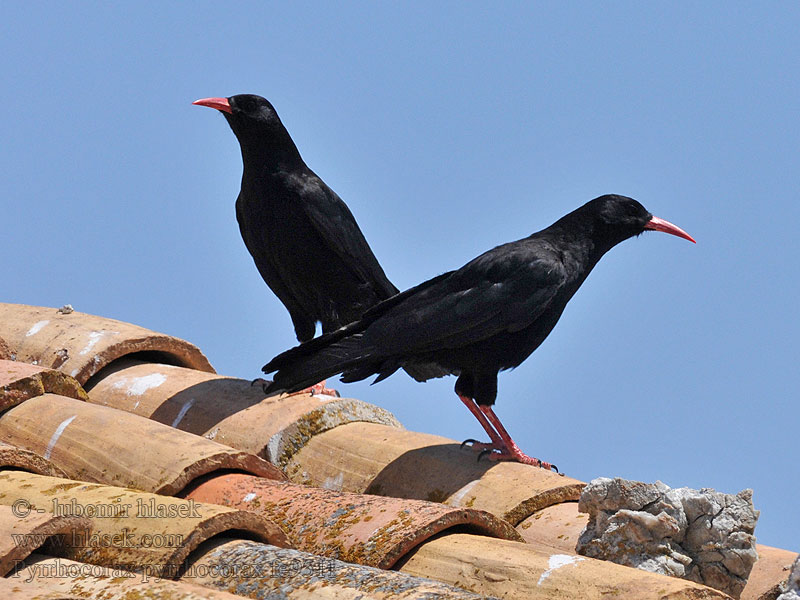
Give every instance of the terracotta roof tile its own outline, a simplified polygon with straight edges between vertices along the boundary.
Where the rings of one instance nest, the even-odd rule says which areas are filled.
[[[272,481],[241,474],[219,475],[192,487],[185,498],[256,511],[277,523],[287,532],[294,548],[351,562],[389,569],[410,550],[435,535],[453,529],[518,541],[522,539],[509,524],[484,511],[450,507],[430,502],[337,492],[295,484]]]
[[[7,467],[33,473],[58,477],[63,477],[66,475],[61,469],[57,467],[50,461],[35,453],[0,441],[0,469]]]
[[[759,557],[753,567],[746,585],[739,600],[773,600],[780,594],[779,585],[787,580],[792,564],[798,557],[799,553],[757,544],[756,547]]]
[[[438,501],[451,505],[485,510],[507,520],[515,525],[538,509],[560,502],[577,500],[584,483],[540,468],[513,462],[496,463],[486,460],[477,462],[477,454],[467,448],[461,449],[459,442],[438,436],[396,429],[370,423],[350,423],[315,436],[290,461],[285,470],[290,479],[310,485],[329,487],[333,481],[339,490]]]
[[[80,600],[79,596],[72,595],[58,590],[56,586],[51,584],[56,582],[27,582],[19,578],[0,578],[0,596],[5,600]]]
[[[133,360],[121,360],[96,376],[89,391],[90,401],[128,411],[266,458],[278,466],[283,464],[315,434],[348,422],[365,421],[400,427],[399,422],[386,410],[358,400],[301,394],[266,397],[259,386],[245,380],[205,373],[185,368]]]
[[[49,512],[29,512],[27,507],[18,503],[15,507],[0,505],[0,577],[4,577],[13,572],[16,565],[45,544],[51,536],[63,536],[68,537],[86,535],[90,528],[90,522],[84,518],[73,516],[57,516]]]
[[[216,470],[234,469],[274,478],[283,478],[282,473],[272,465],[257,457],[125,412],[52,394],[46,394],[27,401],[0,415],[0,439],[42,455],[51,460],[69,476],[81,480],[123,485],[157,493],[175,494],[195,478]]]
[[[179,582],[115,569],[111,569],[56,557],[34,554],[16,569],[13,581],[18,582],[19,588],[35,590],[37,586],[61,594],[57,597],[79,598],[85,600],[133,600],[137,599],[162,600],[242,600],[240,596],[203,587],[190,582]]]
[[[76,378],[81,384],[85,384],[91,376],[113,361],[127,355],[142,352],[155,352],[162,361],[210,372],[214,371],[204,355],[190,343],[123,322],[78,312],[65,312],[52,308],[0,303],[0,335],[16,352],[16,360],[60,370]]]
[[[0,338],[0,360],[11,360],[15,357],[15,353],[9,346],[4,339]]]
[[[210,542],[205,552],[193,560],[181,579],[259,599],[284,598],[288,600],[316,598],[329,598],[333,600],[360,600],[368,598],[378,600],[464,600],[491,599],[486,595],[475,595],[455,586],[398,572],[351,564],[290,549],[281,549],[249,541],[217,539]]]
[[[55,393],[81,400],[87,400],[88,396],[79,383],[73,378],[58,371],[26,363],[7,360],[0,360],[0,412],[31,398],[49,392]]]
[[[518,524],[516,528],[526,542],[541,544],[559,550],[574,553],[579,535],[588,521],[588,514],[578,512],[578,502],[563,502],[538,510]]]
[[[532,545],[462,534],[453,534],[429,541],[413,551],[399,568],[403,572],[444,581],[458,581],[458,585],[477,593],[491,594],[501,597],[534,600],[575,600],[605,599],[609,597],[645,599],[721,599],[729,597],[716,590],[687,581],[566,553],[555,552]]]
[[[35,512],[42,510],[58,514],[62,512],[87,518],[92,523],[88,538],[64,538],[48,546],[49,550],[61,557],[114,568],[148,572],[154,576],[177,572],[183,560],[204,541],[225,532],[235,535],[237,531],[248,532],[257,539],[279,545],[286,545],[289,541],[277,526],[256,513],[110,486],[99,485],[12,471],[2,471],[0,475],[0,504],[15,507],[17,514],[24,510]]]

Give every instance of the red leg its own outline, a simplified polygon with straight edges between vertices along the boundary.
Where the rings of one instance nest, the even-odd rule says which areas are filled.
[[[494,413],[492,407],[480,405],[478,407],[490,424],[495,429],[501,440],[502,446],[499,453],[493,452],[488,456],[492,460],[510,460],[541,467],[548,470],[558,470],[555,466],[550,463],[544,462],[537,458],[531,457],[523,453],[512,439],[498,418]]]
[[[477,403],[473,399],[459,395],[459,398],[476,418],[489,436],[491,440],[491,444],[473,443],[472,447],[482,449],[503,448],[503,442],[501,438],[478,407]]]

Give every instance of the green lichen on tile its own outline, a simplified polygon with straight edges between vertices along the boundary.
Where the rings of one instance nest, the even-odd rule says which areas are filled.
[[[76,487],[83,485],[81,482],[69,482],[67,483],[57,484],[54,486],[40,492],[43,495],[52,496],[60,493],[65,492]]]
[[[339,399],[326,402],[298,418],[294,423],[272,436],[266,447],[267,460],[285,470],[291,457],[304,447],[312,437],[341,425],[353,422],[367,422],[402,428],[400,424],[394,416],[386,410],[362,401],[351,399]]]

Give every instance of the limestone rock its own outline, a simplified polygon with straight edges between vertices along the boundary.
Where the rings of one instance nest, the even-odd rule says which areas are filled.
[[[787,582],[785,584],[785,591],[779,596],[777,600],[800,600],[800,557],[798,557],[793,564],[792,569]]]
[[[580,554],[654,572],[683,578],[716,588],[734,597],[739,597],[757,557],[753,532],[759,514],[752,506],[752,490],[744,490],[735,495],[721,493],[709,488],[694,490],[687,488],[672,489],[659,481],[651,484],[620,479],[598,478],[589,483],[583,490],[579,503],[579,511],[589,513],[589,522],[579,538],[576,550]]]

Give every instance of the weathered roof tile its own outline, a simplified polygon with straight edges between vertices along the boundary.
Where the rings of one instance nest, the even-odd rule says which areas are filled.
[[[0,504],[37,512],[41,510],[55,514],[67,514],[89,518],[91,527],[86,538],[68,536],[49,546],[53,553],[61,557],[104,566],[148,573],[155,577],[178,571],[182,561],[205,540],[225,532],[234,535],[238,531],[248,532],[257,539],[279,545],[288,545],[288,540],[278,526],[256,513],[116,487],[94,484],[13,471],[1,471],[0,476]]]
[[[263,457],[280,467],[315,434],[348,422],[365,421],[400,427],[399,422],[386,410],[358,400],[299,394],[266,397],[260,386],[245,380],[205,373],[181,367],[124,359],[98,375],[93,381],[89,391],[90,401],[134,413]]]
[[[25,498],[21,504],[17,498],[17,504],[12,506],[0,505],[0,578],[11,574],[16,565],[45,544],[52,536],[72,537],[86,535],[90,528],[90,523],[87,519],[75,516],[55,515],[49,512],[40,513],[32,510],[27,506]]]
[[[271,464],[257,457],[125,412],[52,394],[46,394],[27,401],[0,415],[0,439],[40,454],[54,463],[71,478],[127,486],[158,493],[175,494],[195,478],[216,470],[231,469],[243,471],[266,477],[283,478],[283,474]]]
[[[65,312],[52,308],[0,303],[0,335],[16,352],[16,360],[60,370],[75,378],[82,384],[86,384],[90,377],[115,360],[130,354],[142,352],[155,352],[164,361],[204,371],[214,372],[205,356],[193,345],[180,339],[157,333],[138,326],[119,321],[78,312]]]
[[[542,600],[604,600],[610,597],[662,600],[728,599],[727,595],[708,587],[686,581],[569,553],[554,552],[532,545],[463,534],[451,534],[431,540],[412,552],[398,569],[403,572],[447,582],[458,581],[458,585],[476,593],[487,594],[509,599]]]
[[[27,472],[58,477],[63,477],[67,475],[50,461],[38,454],[0,441],[0,470],[4,467],[22,470]]]
[[[451,507],[431,502],[338,492],[283,482],[272,481],[241,474],[229,474],[214,477],[192,486],[185,497],[200,501],[256,511],[277,523],[287,532],[294,548],[355,563],[389,569],[410,550],[431,537],[453,529],[518,541],[522,539],[509,524],[484,511]]]
[[[190,582],[179,582],[135,573],[118,569],[111,569],[56,557],[34,554],[16,569],[15,578],[23,589],[29,585],[33,591],[36,585],[65,597],[89,600],[241,600],[241,596],[200,586]]]
[[[87,400],[88,396],[78,382],[73,378],[61,372],[43,367],[16,361],[0,360],[0,413],[30,398],[47,393],[55,393],[80,400]]]
[[[218,539],[210,541],[204,553],[195,556],[182,578],[208,586],[263,600],[278,598],[289,600],[305,600],[313,598],[328,598],[332,600],[465,600],[492,599],[485,595],[478,596],[455,586],[398,572],[344,562],[290,549],[282,549],[245,540]]]
[[[439,501],[451,505],[485,510],[516,524],[537,510],[559,502],[577,500],[584,483],[540,468],[513,462],[494,463],[488,460],[478,461],[476,453],[454,441],[443,437],[397,429],[369,423],[349,423],[314,436],[288,463],[286,471],[290,479],[304,484],[328,487],[328,482],[335,482],[337,490]]]

